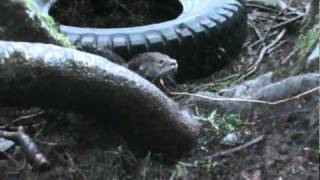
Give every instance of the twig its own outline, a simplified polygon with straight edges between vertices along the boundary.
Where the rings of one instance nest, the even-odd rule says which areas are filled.
[[[279,12],[277,14],[273,19],[270,25],[265,34],[264,39],[261,40],[265,41],[269,36],[270,38],[270,33],[272,29],[270,28],[275,24],[277,19],[283,14],[287,12],[289,9],[290,11],[289,7],[291,3],[290,1],[290,3],[287,7],[283,9]],[[264,43],[263,44],[264,46]]]
[[[276,38],[274,41],[273,41],[268,45],[262,49],[259,55],[259,57],[257,61],[256,61],[254,65],[256,66],[260,64],[263,59],[264,56],[267,50],[276,45],[282,38],[286,32],[286,29],[283,29],[280,33]]]
[[[277,32],[270,33],[271,32],[267,33],[266,32],[266,36],[265,36],[261,39],[259,39],[252,43],[248,46],[248,49],[252,49],[253,47],[258,45],[262,45],[262,47],[265,47],[265,43],[266,37],[267,35],[268,37],[269,38],[277,34],[275,33]]]
[[[69,153],[65,153],[66,156],[69,162],[69,164],[71,167],[72,168],[77,172],[78,172],[81,177],[85,180],[88,180],[89,179],[82,170],[78,167],[77,166],[76,164]]]
[[[26,153],[29,158],[40,170],[44,171],[48,169],[49,167],[49,163],[45,156],[41,153],[36,145],[28,135],[24,133],[22,127],[19,127],[19,129],[17,132],[13,132],[5,131],[0,130],[0,137],[14,141],[21,146],[21,149]]]
[[[273,41],[268,45],[263,48],[260,52],[259,56],[257,60],[252,67],[251,70],[250,70],[240,78],[240,80],[244,79],[253,74],[257,69],[259,64],[260,64],[264,57],[268,49],[269,49],[276,45],[276,43],[278,43],[282,38],[286,32],[286,29],[283,29],[280,33],[276,38],[274,41]]]
[[[222,83],[226,81],[229,81],[235,79],[239,77],[239,74],[237,73],[235,74],[233,74],[224,78],[220,79],[219,79],[213,83],[217,84]]]
[[[262,135],[244,144],[234,148],[227,150],[216,153],[215,154],[203,157],[202,160],[197,162],[196,164],[192,163],[185,162],[179,161],[177,163],[184,166],[191,167],[197,167],[210,164],[212,163],[205,162],[209,160],[209,162],[214,158],[228,155],[233,153],[238,152],[244,149],[260,142],[264,140],[264,136]]]
[[[248,20],[248,25],[253,29],[259,40],[265,39],[264,38],[261,33],[260,31],[254,24],[251,20]]]
[[[252,166],[244,169],[244,170],[241,171],[241,175],[243,175],[246,180],[245,176],[246,178],[247,176],[248,180],[260,180],[262,178],[253,179],[257,176],[260,176],[261,175],[261,171],[259,170],[258,170],[254,173],[252,178],[250,179],[249,176],[248,171],[251,171],[255,169],[259,169],[262,165],[260,164],[256,164]]]
[[[288,42],[288,40],[283,40],[278,43],[278,44],[267,50],[267,54],[270,54],[278,48]]]
[[[271,102],[269,101],[256,100],[250,99],[232,98],[215,98],[203,95],[191,93],[185,92],[170,92],[171,95],[181,95],[192,96],[201,98],[214,101],[228,101],[241,102],[245,102],[261,104],[274,105],[276,105],[293,100],[298,99],[304,96],[320,90],[320,86],[318,86],[314,88],[304,92],[295,96],[280,100]]]
[[[130,14],[131,18],[133,18],[138,21],[140,22],[138,23],[142,23],[142,21],[140,19],[136,18],[136,14],[134,13],[130,10],[129,10],[127,6],[121,2],[117,0],[112,0],[112,2],[116,3],[124,10],[129,14]]]
[[[249,176],[246,172],[242,171],[241,173],[242,177],[246,180],[251,180],[249,177]]]
[[[286,58],[281,61],[281,65],[284,65],[288,63],[291,58],[295,55],[296,55],[299,50],[300,49],[295,48],[294,50],[290,52],[290,53]]]
[[[250,3],[246,3],[246,6],[249,7],[257,8],[268,11],[273,12],[278,12],[278,10],[271,8],[261,5]]]
[[[126,5],[121,2],[117,0],[113,0],[111,1],[117,4],[124,10],[129,14],[132,15],[134,15],[134,13],[128,9]]]
[[[315,141],[316,141],[319,136],[319,131],[320,133],[319,128],[319,126],[318,126],[313,130],[311,132],[306,139],[304,143],[304,146],[309,146]]]
[[[14,124],[15,124],[21,121],[32,118],[36,117],[45,113],[44,111],[41,111],[31,114],[23,116],[21,116],[11,121],[7,124],[3,126],[0,126],[0,129],[6,129]]]
[[[228,155],[233,153],[238,152],[244,149],[260,142],[263,140],[264,140],[264,136],[262,136],[264,135],[260,136],[244,144],[234,148],[227,150],[216,153],[212,155],[207,156],[202,159],[204,159],[208,160],[214,158]]]
[[[253,29],[255,33],[258,38],[258,40],[257,40],[249,45],[248,44],[248,48],[251,52],[252,50],[252,48],[261,42],[263,43],[264,46],[265,41],[264,43],[265,38],[260,31],[250,19],[248,21],[248,25]]]
[[[282,27],[292,23],[305,16],[303,15],[305,14],[300,14],[302,15],[297,15],[297,16],[287,20],[287,21],[282,22],[278,24],[271,26],[271,30],[276,29],[280,27]]]
[[[9,154],[3,151],[0,151],[1,155],[2,154],[11,162],[16,166],[18,166],[19,162],[15,159]]]

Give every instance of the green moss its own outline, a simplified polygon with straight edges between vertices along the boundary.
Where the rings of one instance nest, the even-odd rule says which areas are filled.
[[[296,64],[294,66],[291,74],[295,75],[304,72],[309,70],[307,69],[311,69],[315,67],[308,67],[307,63],[307,59],[310,54],[314,49],[319,41],[320,31],[320,23],[316,24],[309,30],[309,31],[304,34],[300,35],[300,36],[296,42],[296,47],[299,49],[298,60]]]
[[[319,37],[320,23],[317,24],[305,34],[300,35],[296,43],[296,47],[301,49],[301,53],[304,54],[306,53],[305,51],[309,51],[307,52],[308,54],[310,49],[313,49],[319,40]]]
[[[37,8],[33,1],[34,0],[25,0],[26,3],[25,3],[27,7],[31,10],[35,12],[37,11]]]
[[[46,26],[49,31],[49,33],[53,35],[55,39],[61,43],[66,47],[72,47],[72,45],[69,40],[65,35],[61,33],[57,30],[57,26],[55,22],[51,16],[46,16],[41,14],[40,16],[43,21],[44,21]]]
[[[54,38],[57,42],[66,47],[73,47],[68,38],[63,34],[59,32],[57,26],[55,22],[51,16],[45,15],[38,11],[37,7],[34,3],[33,0],[24,0],[27,8],[33,13],[35,14],[37,18],[41,21],[41,26],[46,30],[48,34]]]

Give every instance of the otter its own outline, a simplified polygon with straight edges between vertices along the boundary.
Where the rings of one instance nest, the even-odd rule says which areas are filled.
[[[162,53],[158,52],[147,52],[139,54],[127,62],[126,60],[116,53],[110,49],[106,48],[97,47],[93,47],[76,43],[76,48],[91,53],[99,55],[109,60],[110,61],[123,66],[138,74],[153,83],[157,83],[156,81],[162,79],[160,78],[168,77],[171,82],[170,76],[176,72],[178,68],[178,64],[176,60]]]
[[[160,79],[165,76],[170,75],[171,75],[177,71],[178,65],[177,61],[175,59],[171,58],[167,55],[157,52],[147,52],[138,55],[130,60],[126,65],[127,68],[135,72],[146,79],[152,82],[156,82],[155,81]]]

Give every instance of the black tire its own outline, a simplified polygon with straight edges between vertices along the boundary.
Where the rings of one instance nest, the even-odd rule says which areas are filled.
[[[165,53],[178,60],[179,66],[178,77],[191,78],[197,78],[207,76],[220,69],[232,58],[238,54],[246,37],[247,31],[246,14],[244,0],[179,0],[183,8],[183,13],[175,19],[160,23],[130,28],[83,28],[61,25],[61,31],[68,36],[71,42],[86,46],[98,47],[102,49],[109,48],[126,59],[130,59],[134,56],[140,53],[150,51],[156,51]],[[43,13],[47,14],[52,5],[52,1],[44,0],[35,0]]]

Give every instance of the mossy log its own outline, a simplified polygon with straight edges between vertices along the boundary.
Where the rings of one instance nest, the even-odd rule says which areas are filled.
[[[308,58],[319,42],[320,38],[320,23],[316,23],[311,29],[304,33],[300,35],[296,42],[296,46],[299,50],[297,61],[292,64],[290,68],[291,69],[290,73],[292,74],[290,75],[295,75],[304,73],[309,72],[318,72],[319,70],[319,58],[316,59],[312,61],[309,61]]]
[[[37,7],[32,0],[3,0],[0,4],[0,13],[1,11],[0,20],[0,39],[3,40],[21,41],[32,42],[38,42],[49,43],[59,45],[66,47],[72,47],[70,41],[63,34],[59,32],[55,22],[50,16],[44,15],[39,11]]]
[[[0,41],[0,104],[16,106],[37,106],[45,108],[51,107],[63,110],[70,110],[83,113],[93,114],[115,126],[130,141],[140,145],[145,149],[157,153],[163,153],[170,156],[176,157],[190,150],[196,142],[195,133],[198,127],[192,116],[187,110],[180,107],[173,101],[164,94],[155,86],[138,75],[101,57],[71,49],[64,48],[52,45],[36,43],[29,43]]]

